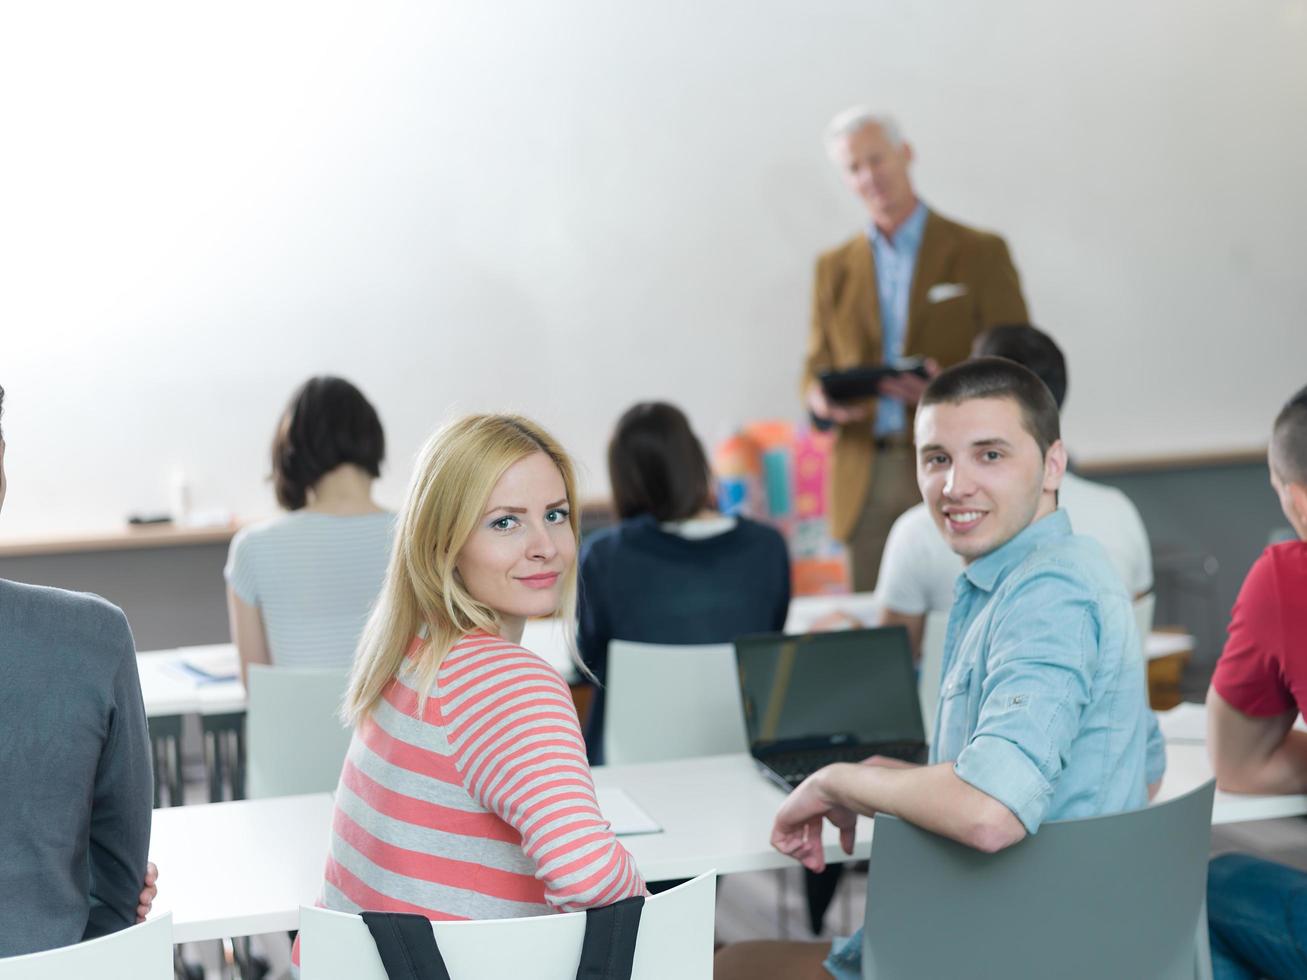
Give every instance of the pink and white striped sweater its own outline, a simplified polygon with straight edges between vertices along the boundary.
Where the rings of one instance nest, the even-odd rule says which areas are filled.
[[[506,918],[603,906],[646,890],[631,856],[618,842],[599,811],[571,694],[557,672],[540,658],[500,638],[479,632],[464,636],[443,660],[420,718],[415,676],[410,660],[385,690],[373,712],[356,728],[337,789],[331,842],[320,903],[331,909],[415,912],[436,920]]]

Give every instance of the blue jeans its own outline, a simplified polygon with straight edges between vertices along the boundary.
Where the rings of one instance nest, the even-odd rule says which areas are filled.
[[[1256,980],[1263,977],[1279,980],[1307,979],[1307,873],[1248,855],[1230,854],[1213,859],[1208,867],[1207,904],[1214,980]]]

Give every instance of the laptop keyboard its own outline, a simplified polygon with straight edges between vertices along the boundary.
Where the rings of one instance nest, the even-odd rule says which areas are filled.
[[[827,765],[844,762],[857,763],[876,754],[914,763],[924,762],[926,748],[921,742],[903,741],[861,745],[833,746],[825,749],[800,751],[766,756],[762,761],[793,788],[814,772]]]

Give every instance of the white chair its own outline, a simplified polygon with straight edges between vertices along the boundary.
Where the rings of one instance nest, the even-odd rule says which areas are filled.
[[[52,950],[0,959],[0,980],[69,980],[73,978],[95,978],[99,980],[173,980],[172,917],[169,913],[104,937]]]
[[[942,675],[942,667],[948,614],[947,610],[928,613],[925,620],[921,645],[921,659],[919,664],[918,685],[922,714],[928,741],[932,741]]]
[[[577,683],[582,677],[572,656],[566,620],[558,616],[539,619],[529,619],[525,623],[520,645],[543,659],[556,669],[568,684]]]
[[[346,669],[287,668],[251,665],[248,672],[247,747],[247,796],[252,799],[335,790],[352,733],[341,723],[338,713],[349,675]]]
[[[452,980],[576,980],[586,916],[580,912],[526,918],[433,923],[435,938]],[[712,970],[715,890],[715,872],[708,872],[688,882],[646,900],[641,916],[634,959],[633,980],[709,980]],[[301,980],[386,980],[386,975],[368,927],[359,916],[303,906],[300,913]]]
[[[611,641],[608,650],[604,756],[605,764],[613,765],[745,752],[749,751],[733,644],[666,645]]]

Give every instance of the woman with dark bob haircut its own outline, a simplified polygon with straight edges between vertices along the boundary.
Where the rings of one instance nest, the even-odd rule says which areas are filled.
[[[775,529],[743,518],[725,516],[716,510],[708,461],[683,412],[666,402],[647,402],[634,405],[618,421],[607,452],[610,482],[620,523],[587,536],[581,547],[577,643],[582,657],[602,686],[606,676],[607,645],[613,640],[685,645],[728,642],[745,633],[782,630],[790,599],[790,569],[785,541]],[[587,750],[592,764],[601,764],[605,711],[604,688],[597,685],[586,727]]]
[[[375,409],[352,383],[334,376],[310,377],[292,396],[277,426],[271,449],[272,481],[277,501],[288,513],[270,521],[244,528],[233,538],[225,571],[232,633],[240,656],[243,678],[250,663],[303,667],[349,667],[366,618],[381,588],[391,550],[395,516],[374,503],[371,490],[385,455],[385,436]]]

